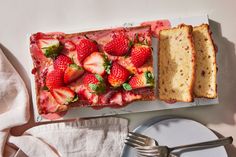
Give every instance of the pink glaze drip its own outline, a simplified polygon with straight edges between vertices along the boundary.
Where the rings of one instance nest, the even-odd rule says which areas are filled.
[[[164,29],[168,29],[171,28],[171,24],[169,20],[158,20],[156,21],[149,21],[141,23],[141,26],[145,26],[150,25],[151,27],[151,31],[153,36],[155,37],[159,37],[159,32]]]

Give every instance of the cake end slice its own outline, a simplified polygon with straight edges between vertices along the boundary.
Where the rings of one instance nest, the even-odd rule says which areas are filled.
[[[196,97],[215,98],[217,97],[216,80],[217,67],[216,64],[216,51],[210,34],[209,25],[205,24],[202,24],[202,25],[194,27],[193,30],[193,34],[194,44],[196,52],[196,76],[194,88],[194,94]]]
[[[158,57],[158,80],[159,98],[164,101],[171,102],[181,101],[182,102],[193,102],[193,89],[195,70],[195,52],[192,39],[192,26],[182,24],[175,28],[163,30],[160,33]]]

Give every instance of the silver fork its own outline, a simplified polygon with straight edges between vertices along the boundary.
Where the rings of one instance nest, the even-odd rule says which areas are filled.
[[[147,136],[137,133],[133,132],[129,132],[127,138],[125,140],[125,144],[126,144],[130,146],[136,148],[134,147],[147,146],[158,146],[158,142],[155,140]]]
[[[233,138],[231,137],[227,137],[225,138],[221,138],[221,139],[204,142],[197,143],[193,144],[178,146],[170,148],[166,146],[144,146],[136,147],[140,156],[144,156],[161,157],[168,157],[172,151],[179,149],[194,148],[209,148],[221,146],[229,144],[232,144],[233,140]]]

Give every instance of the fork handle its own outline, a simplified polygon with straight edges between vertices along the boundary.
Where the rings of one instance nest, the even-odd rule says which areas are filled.
[[[216,147],[225,145],[230,144],[232,144],[233,140],[234,139],[230,136],[231,137],[222,138],[215,140],[204,142],[197,143],[193,144],[178,146],[170,148],[169,147],[170,152],[177,149],[190,148],[208,147]]]

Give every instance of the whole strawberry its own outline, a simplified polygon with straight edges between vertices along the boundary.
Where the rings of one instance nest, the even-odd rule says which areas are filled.
[[[135,44],[133,48],[131,50],[131,61],[136,68],[138,68],[142,66],[142,65],[146,63],[146,62],[151,56],[151,48],[149,46],[140,44]]]
[[[154,77],[152,73],[148,71],[140,74],[138,74],[134,76],[129,80],[129,84],[133,90],[134,89],[148,87],[153,86],[154,84]]]
[[[125,68],[119,64],[115,62],[112,65],[111,69],[110,70],[110,74],[108,76],[108,81],[113,87],[117,87],[122,85],[129,77],[130,76],[130,72]]]
[[[100,94],[98,93],[102,93],[105,92],[106,88],[103,78],[100,75],[96,74],[86,74],[83,79],[83,83],[87,88],[90,92]]]
[[[64,79],[63,81],[64,72],[60,70],[55,69],[55,70],[52,71],[47,74],[45,82],[48,89],[50,89],[60,87],[64,85]]]
[[[98,51],[97,44],[93,41],[89,39],[81,39],[77,45],[76,46],[77,51],[78,55],[78,57],[77,55],[79,61],[81,62],[88,56],[93,52],[97,52]]]
[[[64,55],[59,55],[55,60],[53,63],[54,69],[59,69],[57,70],[65,71],[70,64],[72,64],[72,60],[68,57]]]
[[[108,53],[109,54],[116,56],[121,56],[126,55],[127,51],[128,53],[129,47],[129,41],[127,37],[123,35],[120,35],[113,38],[113,39],[104,46],[104,51]]]

